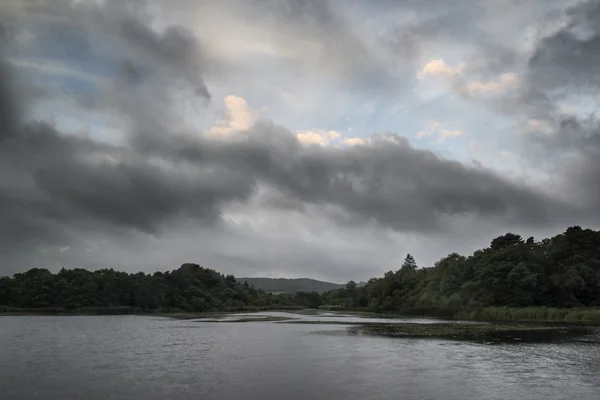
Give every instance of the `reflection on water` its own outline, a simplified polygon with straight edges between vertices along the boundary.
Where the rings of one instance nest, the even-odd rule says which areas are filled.
[[[400,323],[405,322],[425,324],[440,323],[473,323],[470,321],[462,321],[438,319],[426,318],[380,317],[374,317],[369,314],[353,314],[333,312],[301,312],[295,313],[289,312],[273,311],[271,312],[247,313],[242,313],[226,314],[213,319],[209,318],[202,318],[201,321],[212,321],[216,322],[245,320],[252,319],[262,319],[270,317],[275,318],[289,318],[290,320],[301,321],[325,322],[336,323],[334,322],[353,323]]]
[[[67,317],[40,316],[36,317],[0,317],[0,399],[142,399],[147,400],[162,399],[321,399],[560,399],[597,400],[600,387],[600,347],[595,340],[556,344],[486,345],[436,340],[408,340],[366,336],[316,335],[315,331],[341,332],[346,328],[339,325],[296,325],[267,322],[230,323],[181,321],[164,318],[127,316]],[[302,315],[290,314],[289,317],[343,320],[364,319],[354,316],[343,317],[338,314]],[[283,316],[287,313],[264,313],[260,315]]]

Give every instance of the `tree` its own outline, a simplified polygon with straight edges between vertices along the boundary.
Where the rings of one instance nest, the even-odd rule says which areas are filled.
[[[407,254],[407,256],[405,258],[401,269],[406,270],[415,270],[417,269],[417,265],[415,260],[413,256],[411,254]]]
[[[499,250],[506,247],[522,243],[524,241],[519,234],[508,233],[504,235],[496,238],[492,240],[491,244],[491,248],[495,250]]]

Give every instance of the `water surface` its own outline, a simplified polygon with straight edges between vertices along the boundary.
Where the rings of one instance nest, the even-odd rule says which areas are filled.
[[[581,340],[564,343],[487,345],[437,340],[422,340],[346,335],[346,327],[338,325],[299,325],[264,322],[229,323],[186,321],[164,318],[137,316],[17,316],[0,318],[0,398],[4,400],[21,399],[83,399],[88,400],[121,399],[144,400],[183,399],[327,399],[331,400],[364,399],[573,399],[598,400],[600,391],[600,347],[595,340]],[[360,317],[323,314],[299,317],[340,320]],[[334,335],[315,334],[315,331],[340,332]],[[419,320],[424,323],[439,322],[432,320]],[[265,313],[278,316],[286,313]]]

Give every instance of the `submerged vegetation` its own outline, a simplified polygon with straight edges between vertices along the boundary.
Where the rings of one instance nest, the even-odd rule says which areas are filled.
[[[491,307],[469,310],[459,310],[454,313],[453,318],[466,320],[489,321],[538,321],[567,322],[600,323],[600,308],[567,308],[559,309],[555,308],[539,307],[513,308],[503,307]]]
[[[240,315],[222,315],[218,318],[210,318],[196,319],[196,322],[216,322],[220,323],[241,322],[274,322],[280,324],[329,326],[345,326],[344,330],[317,330],[312,333],[329,334],[340,334],[380,336],[413,339],[432,339],[455,340],[490,343],[505,342],[547,342],[574,338],[597,332],[591,327],[568,325],[509,323],[458,322],[438,321],[432,321],[428,323],[416,323],[409,320],[388,322],[379,322],[371,320],[360,321],[344,319],[345,315],[340,314],[340,318],[327,319],[306,319],[283,316],[265,315],[259,315],[254,316]]]
[[[447,318],[494,321],[555,321],[600,323],[600,232],[575,226],[554,237],[538,241],[511,233],[493,239],[489,247],[478,251],[467,257],[453,253],[441,259],[432,267],[418,268],[415,258],[408,254],[403,264],[397,271],[390,271],[380,278],[373,278],[362,287],[351,280],[344,287],[320,294],[316,292],[297,292],[293,294],[276,294],[268,293],[230,275],[224,275],[196,264],[184,264],[176,270],[151,274],[139,273],[130,274],[109,269],[90,271],[83,269],[62,269],[57,273],[37,268],[9,277],[0,277],[0,313],[42,313],[123,314],[144,312],[165,313],[194,313],[212,311],[253,311],[275,309],[317,308],[333,310],[359,310],[369,312],[443,317]]]
[[[508,324],[416,324],[405,323],[401,324],[361,324],[350,328],[350,332],[391,337],[414,338],[426,338],[459,340],[483,342],[539,342],[566,339],[587,334],[590,330],[580,327],[535,326]]]

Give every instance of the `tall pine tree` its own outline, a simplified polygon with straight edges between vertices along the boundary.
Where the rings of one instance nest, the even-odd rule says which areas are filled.
[[[402,269],[407,270],[414,270],[418,267],[414,258],[411,254],[407,254],[402,266]]]

